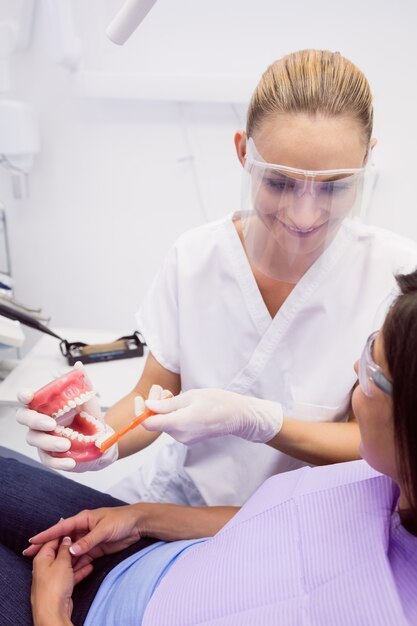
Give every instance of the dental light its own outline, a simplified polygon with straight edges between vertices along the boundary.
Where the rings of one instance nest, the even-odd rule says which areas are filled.
[[[141,23],[156,2],[156,0],[126,0],[122,7],[113,19],[106,30],[106,33],[110,40],[119,45],[123,45]]]

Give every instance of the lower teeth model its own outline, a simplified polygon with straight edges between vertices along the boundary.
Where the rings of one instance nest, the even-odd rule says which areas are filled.
[[[56,420],[57,426],[51,434],[69,439],[71,443],[70,449],[65,452],[50,452],[51,456],[58,457],[71,457],[77,462],[86,462],[100,457],[101,453],[95,442],[105,431],[105,425],[99,420],[91,416],[83,410],[84,404],[93,397],[95,393],[85,376],[83,371],[75,369],[51,382],[37,391],[29,404],[29,408],[52,417]]]

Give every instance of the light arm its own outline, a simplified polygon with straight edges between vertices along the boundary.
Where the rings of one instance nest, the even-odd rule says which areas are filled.
[[[284,418],[281,430],[267,443],[272,447],[288,455],[308,463],[319,465],[355,460],[360,458],[359,451],[360,438],[359,427],[352,413],[347,422],[307,422],[291,418]]]
[[[163,389],[167,389],[177,395],[180,391],[180,376],[168,370],[161,365],[159,363],[151,353],[149,353],[147,359],[142,375],[139,380],[134,389],[110,408],[106,415],[106,421],[113,429],[116,432],[126,425],[135,417],[134,412],[134,398],[139,395],[147,399],[150,388],[154,384],[159,384]],[[119,444],[119,458],[122,458],[138,451],[148,446],[159,436],[160,432],[148,432],[142,426],[138,426],[120,439]]]

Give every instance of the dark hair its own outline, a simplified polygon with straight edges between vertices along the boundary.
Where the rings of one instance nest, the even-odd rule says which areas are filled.
[[[384,352],[393,385],[393,392],[392,397],[395,440],[400,477],[406,496],[411,508],[406,514],[413,529],[417,528],[417,270],[410,274],[397,276],[396,279],[401,292],[391,308],[384,323],[383,330]]]

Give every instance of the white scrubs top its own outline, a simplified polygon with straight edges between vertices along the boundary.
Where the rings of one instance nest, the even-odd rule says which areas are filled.
[[[396,293],[395,273],[413,271],[417,266],[417,247],[413,242],[387,231],[346,220],[336,237],[323,254],[324,263],[310,269],[298,283],[273,319],[265,306],[238,235],[230,216],[184,233],[170,251],[137,316],[138,326],[154,356],[162,366],[181,375],[182,390],[206,387],[219,388],[280,402],[286,415],[310,421],[345,420],[349,409],[351,391],[356,379],[352,364],[360,355],[367,336],[381,325],[388,307]],[[303,463],[263,444],[254,444],[233,436],[205,440],[189,447],[169,439],[152,460],[139,468],[138,473],[112,490],[114,495],[131,502],[139,500],[173,502],[195,505],[242,505],[265,479],[274,474],[300,467]]]

